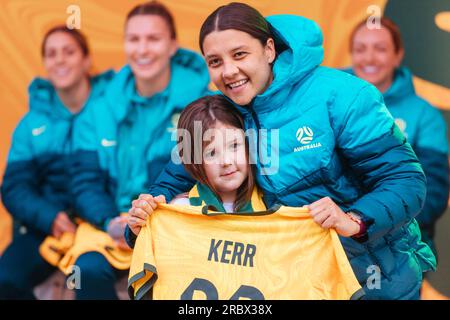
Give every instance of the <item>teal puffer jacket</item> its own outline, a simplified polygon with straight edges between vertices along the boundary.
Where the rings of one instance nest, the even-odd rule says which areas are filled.
[[[257,161],[257,181],[264,194],[264,198],[268,206],[277,203],[289,206],[304,206],[325,197],[330,197],[346,212],[351,211],[360,214],[367,226],[367,236],[358,240],[342,237],[341,241],[356,275],[364,289],[368,299],[408,299],[417,297],[422,278],[422,272],[435,269],[436,261],[431,249],[420,240],[420,229],[414,217],[420,212],[425,200],[426,184],[424,173],[414,152],[385,106],[381,93],[374,87],[366,82],[344,72],[320,66],[323,58],[322,35],[320,29],[314,22],[302,17],[287,15],[278,15],[266,18],[271,24],[279,52],[273,67],[274,80],[264,93],[257,95],[249,106],[237,106],[243,115],[246,129],[256,129],[258,143],[250,145],[250,153]],[[181,166],[170,163],[149,191],[153,195],[164,194],[168,202],[174,195],[188,191],[193,182]]]

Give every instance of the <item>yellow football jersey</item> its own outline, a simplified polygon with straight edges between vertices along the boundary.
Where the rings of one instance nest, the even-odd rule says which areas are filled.
[[[281,207],[273,213],[257,215],[258,213],[240,215],[217,213],[211,217],[202,213],[202,207],[169,205],[161,204],[149,218],[146,226],[142,228],[136,242],[133,254],[129,277],[129,295],[135,299],[151,298],[156,299],[345,299],[361,297],[363,292],[352,270],[335,230],[325,230],[315,223],[305,208]]]
[[[42,257],[50,264],[58,268],[67,275],[71,273],[72,268],[79,256],[85,253],[92,252],[100,252],[114,268],[121,270],[125,270],[129,269],[131,263],[132,251],[120,249],[108,233],[98,229],[86,222],[80,221],[75,234],[64,233],[60,240],[48,235],[40,246],[39,250]]]

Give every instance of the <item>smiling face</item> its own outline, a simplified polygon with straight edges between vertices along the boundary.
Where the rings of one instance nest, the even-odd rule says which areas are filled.
[[[88,77],[88,71],[90,67],[90,58],[84,54],[80,46],[74,38],[69,33],[57,31],[49,35],[45,42],[43,57],[44,66],[47,72],[49,80],[57,90],[66,90],[72,88]]]
[[[205,132],[205,140],[211,141],[204,147],[203,158],[203,167],[208,181],[219,194],[223,202],[235,202],[237,191],[246,179],[249,173],[248,168],[244,131],[218,121],[214,127]]]
[[[212,81],[221,92],[237,104],[242,106],[250,103],[255,96],[264,92],[270,84],[273,78],[271,64],[275,58],[275,51],[273,39],[268,39],[267,43],[264,47],[259,40],[244,32],[232,29],[221,31],[214,31],[207,35],[203,42],[203,51],[207,63],[210,76]]]
[[[125,37],[125,53],[129,64],[137,81],[145,81],[164,82],[170,76],[170,59],[175,53],[177,49],[177,44],[176,40],[172,38],[167,22],[160,16],[152,14],[146,15],[137,15],[130,18],[126,24]]]
[[[354,71],[357,76],[369,82],[377,87],[381,92],[385,92],[392,84],[395,69],[400,66],[403,55],[403,49],[396,52],[393,40],[389,31],[385,28],[369,30],[365,25],[359,28],[355,33],[352,44],[352,62]]]

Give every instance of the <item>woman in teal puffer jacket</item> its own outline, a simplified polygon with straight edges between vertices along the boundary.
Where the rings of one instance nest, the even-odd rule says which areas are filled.
[[[263,191],[266,204],[270,206],[277,203],[290,206],[308,205],[314,220],[324,228],[335,228],[340,235],[342,243],[356,275],[369,299],[418,299],[423,272],[435,268],[435,259],[429,247],[421,241],[418,225],[414,218],[419,213],[425,198],[425,177],[416,156],[385,107],[382,96],[374,86],[343,72],[319,66],[323,59],[322,36],[319,27],[313,22],[302,17],[286,15],[271,16],[266,19],[246,4],[232,3],[215,10],[203,24],[200,34],[200,46],[205,57],[211,78],[219,90],[233,102],[243,115],[246,129],[257,129],[257,141],[253,141],[253,158],[256,162],[258,184]],[[151,209],[153,196],[164,195],[167,201],[191,188],[194,182],[181,166],[170,162],[150,191],[151,196],[141,195],[142,201],[136,201],[130,212],[131,216],[144,222]],[[128,227],[126,234],[128,242],[132,246],[134,236]]]
[[[48,78],[35,78],[29,86],[29,110],[21,120],[15,130],[1,189],[2,202],[13,218],[15,226],[20,226],[20,232],[15,233],[11,244],[7,247],[0,260],[0,299],[34,299],[33,288],[45,280],[57,269],[40,256],[39,247],[45,238],[50,235],[58,238],[65,232],[75,233],[76,225],[71,221],[79,214],[74,210],[72,197],[69,186],[70,179],[69,172],[73,138],[73,128],[80,116],[94,107],[92,101],[102,96],[108,83],[114,75],[113,70],[91,77],[89,73],[91,60],[86,38],[77,29],[71,30],[64,26],[55,26],[47,32],[42,43],[42,57]]]
[[[351,38],[351,48],[353,68],[346,71],[363,79],[377,87],[383,94],[385,103],[398,126],[404,133],[419,159],[427,179],[427,194],[425,204],[421,212],[416,218],[421,228],[423,238],[436,254],[435,246],[433,240],[435,223],[442,215],[447,207],[447,203],[449,191],[449,175],[447,130],[445,122],[439,110],[433,107],[426,101],[416,95],[411,72],[407,67],[401,66],[404,52],[400,33],[397,26],[390,20],[383,17],[380,22],[382,26],[380,29],[369,30],[363,21],[356,27]]]
[[[400,31],[393,21],[384,17],[380,19],[381,29],[368,29],[364,21],[358,24],[352,33],[350,46],[352,57],[353,68],[346,71],[363,79],[377,87],[383,95],[385,103],[398,126],[402,131],[418,157],[427,179],[427,193],[424,205],[420,213],[416,218],[420,227],[423,239],[432,249],[437,257],[436,247],[433,241],[436,221],[444,214],[447,207],[449,190],[449,175],[448,152],[447,130],[445,122],[439,110],[431,106],[428,102],[416,95],[410,70],[406,67],[401,65],[404,54],[404,50]]]

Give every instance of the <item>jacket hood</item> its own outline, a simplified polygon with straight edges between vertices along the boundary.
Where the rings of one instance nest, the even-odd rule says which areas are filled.
[[[72,117],[72,113],[65,107],[59,98],[54,87],[49,80],[38,77],[31,82],[28,89],[29,95],[29,106],[30,110],[36,111],[48,114],[50,116],[54,116],[62,118],[68,118]],[[95,76],[90,79],[91,89],[90,95],[88,99],[95,98],[103,93],[108,83],[114,77],[114,71],[110,70]]]
[[[267,18],[273,33],[277,51],[277,57],[273,66],[274,80],[265,92],[255,97],[253,106],[258,112],[262,112],[274,109],[281,105],[290,91],[291,87],[299,82],[322,63],[324,54],[322,33],[318,25],[313,21],[300,16],[290,15],[274,15]]]

